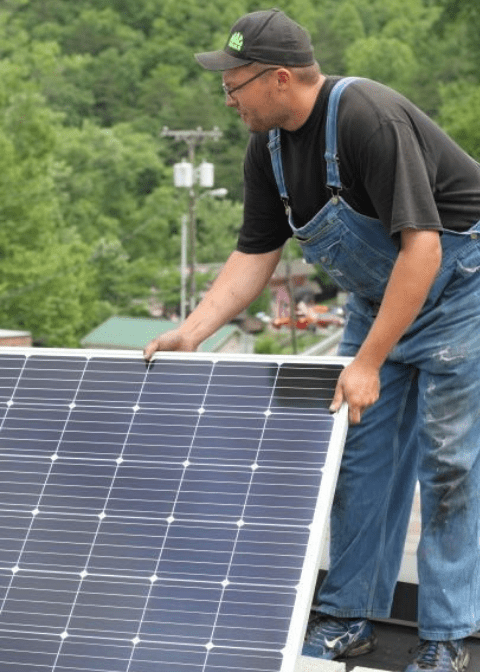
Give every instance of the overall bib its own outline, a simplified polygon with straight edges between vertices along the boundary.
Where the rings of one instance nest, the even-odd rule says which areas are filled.
[[[445,640],[464,638],[480,627],[480,221],[466,233],[444,231],[441,239],[443,251],[442,266],[421,313],[391,353],[381,371],[381,395],[379,401],[364,413],[361,424],[349,427],[331,518],[330,569],[318,596],[317,611],[339,617],[388,617],[401,561],[416,480],[420,480],[421,494],[422,533],[417,556],[419,580],[418,609],[419,636],[424,639]],[[347,318],[339,355],[354,356],[364,340],[377,312],[398,251],[380,221],[355,212],[342,198],[337,153],[337,113],[342,90],[358,78],[344,78],[334,86],[329,97],[326,132],[327,185],[333,196],[308,224],[296,229],[291,213],[283,173],[279,129],[270,130],[269,148],[279,193],[286,206],[290,225],[308,263],[319,263],[343,290],[348,291]]]

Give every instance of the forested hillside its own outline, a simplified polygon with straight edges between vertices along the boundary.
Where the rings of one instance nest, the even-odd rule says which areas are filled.
[[[90,329],[112,313],[131,315],[156,287],[159,299],[176,302],[179,290],[180,220],[187,207],[186,196],[173,186],[172,165],[186,155],[186,145],[161,136],[164,125],[173,129],[220,128],[224,136],[217,142],[204,143],[197,151],[198,163],[204,158],[216,164],[216,186],[229,189],[226,200],[201,199],[198,204],[198,259],[204,262],[223,262],[233,245],[241,219],[242,163],[247,134],[237,115],[224,107],[219,74],[206,72],[196,64],[192,53],[224,46],[230,25],[244,12],[268,8],[272,4],[242,0],[1,0],[0,17],[0,328],[29,329],[36,339],[49,346],[75,346]],[[375,78],[405,93],[441,124],[469,152],[480,159],[480,12],[477,0],[285,0],[279,6],[310,30],[322,70],[328,74],[353,74]]]

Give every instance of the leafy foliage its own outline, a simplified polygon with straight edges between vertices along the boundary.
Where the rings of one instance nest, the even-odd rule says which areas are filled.
[[[480,107],[480,85],[474,86],[466,81],[443,85],[440,90],[442,101],[439,117],[439,121],[448,133],[473,157],[480,161],[480,126],[478,122]]]
[[[55,139],[56,115],[46,108],[38,95],[26,92],[13,95],[4,105],[0,113],[0,254],[2,262],[0,266],[0,318],[5,328],[25,328],[33,331],[37,338],[44,339],[50,345],[75,345],[79,334],[88,325],[94,324],[102,314],[102,304],[92,287],[94,278],[89,262],[91,250],[80,238],[76,231],[66,225],[56,187]]]
[[[186,196],[173,187],[172,165],[187,154],[186,144],[161,137],[162,128],[183,129],[220,127],[224,135],[217,143],[207,142],[197,148],[197,162],[205,158],[216,165],[216,186],[228,188],[228,198],[220,202],[203,196],[197,201],[197,258],[200,263],[223,262],[233,247],[242,216],[242,161],[248,133],[237,116],[224,106],[218,73],[205,72],[192,57],[195,52],[223,47],[231,24],[245,12],[269,8],[271,4],[247,0],[3,0],[0,13],[0,326],[32,330],[35,338],[47,345],[75,346],[87,331],[109,314],[144,310],[153,290],[163,304],[176,306],[179,299],[180,220],[187,209]],[[284,0],[282,8],[310,31],[322,70],[330,74],[356,74],[377,79],[408,95],[438,121],[472,156],[480,157],[478,119],[480,108],[479,47],[480,11],[476,0]]]

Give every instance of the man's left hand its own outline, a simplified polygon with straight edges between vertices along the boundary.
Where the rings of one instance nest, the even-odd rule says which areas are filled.
[[[338,380],[333,400],[329,411],[334,412],[339,410],[343,402],[348,403],[349,413],[349,420],[351,424],[356,424],[360,423],[363,412],[378,400],[380,392],[380,385],[379,370],[355,360],[343,370]]]

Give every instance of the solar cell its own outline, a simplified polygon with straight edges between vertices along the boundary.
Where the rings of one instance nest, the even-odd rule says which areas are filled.
[[[346,361],[340,358],[318,359],[164,354],[147,366],[138,354],[87,351],[29,350],[0,350],[0,670],[10,672],[293,672],[298,657],[324,538],[347,423],[345,409],[332,417],[327,410],[337,378]]]

